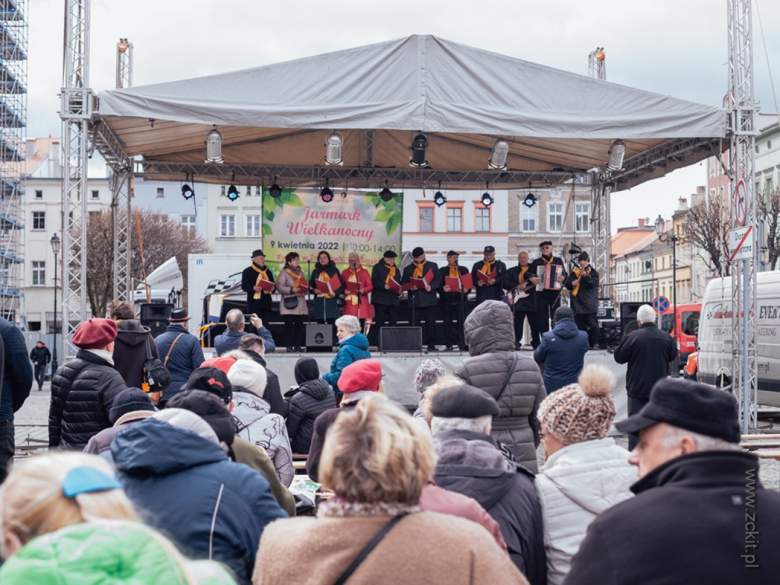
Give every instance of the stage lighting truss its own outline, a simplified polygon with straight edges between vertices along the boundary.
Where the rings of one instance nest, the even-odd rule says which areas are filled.
[[[334,132],[327,138],[325,145],[326,149],[325,162],[326,165],[338,165],[343,166],[343,160],[342,151],[343,141],[341,136],[338,133]]]
[[[426,137],[421,132],[414,138],[410,148],[412,151],[412,156],[409,162],[410,166],[420,168],[428,167],[428,162],[426,158],[427,154],[428,142]]]

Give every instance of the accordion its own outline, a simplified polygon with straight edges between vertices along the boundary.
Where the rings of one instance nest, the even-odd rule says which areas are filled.
[[[561,284],[557,278],[563,274],[563,266],[554,264],[546,264],[542,266],[537,266],[537,276],[539,281],[536,287],[536,291],[551,290],[561,290]]]

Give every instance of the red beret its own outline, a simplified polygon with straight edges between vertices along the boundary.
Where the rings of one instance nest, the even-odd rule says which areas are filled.
[[[231,357],[215,357],[204,361],[200,367],[215,367],[227,374],[232,366],[236,361],[236,359]]]
[[[377,391],[382,377],[381,365],[379,361],[374,359],[362,359],[351,364],[342,370],[341,374],[338,381],[338,387],[341,392],[348,393],[359,391]]]
[[[110,319],[100,318],[93,318],[81,324],[74,333],[72,339],[73,344],[82,349],[101,349],[105,347],[115,340],[117,336],[117,327],[116,322]]]

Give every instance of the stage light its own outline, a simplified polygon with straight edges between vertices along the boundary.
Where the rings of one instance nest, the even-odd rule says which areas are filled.
[[[338,133],[334,132],[327,138],[325,145],[326,149],[325,161],[326,165],[343,165],[342,148],[343,142],[341,137]]]
[[[227,198],[232,202],[236,201],[239,197],[239,194],[237,188],[233,185],[231,184],[227,191]]]
[[[484,192],[481,197],[481,201],[484,207],[490,207],[494,202],[494,200],[491,195],[487,192]]]
[[[207,163],[223,163],[224,159],[222,155],[222,136],[215,126],[209,133],[205,142],[207,154],[205,161]]]
[[[420,133],[414,139],[410,148],[412,151],[412,156],[409,162],[410,166],[415,167],[427,167],[428,165],[426,158],[428,143],[427,139],[424,135]]]
[[[445,204],[447,200],[445,196],[439,191],[437,191],[434,195],[434,201],[437,206],[440,207]]]
[[[341,197],[342,199],[346,199],[348,196],[347,192],[346,191],[342,191],[341,193]]]
[[[623,169],[623,161],[626,149],[625,141],[621,140],[616,140],[611,146],[608,152],[609,158],[607,165],[608,170],[617,171]]]
[[[524,205],[529,208],[533,207],[536,203],[536,199],[534,194],[529,192],[526,196],[524,202],[523,200],[523,205]]]
[[[499,139],[494,142],[492,152],[492,156],[489,162],[489,169],[505,170],[507,166],[506,162],[509,149],[509,145],[504,139]]]
[[[280,197],[282,193],[282,189],[276,182],[276,177],[274,177],[274,181],[272,185],[271,185],[269,189],[269,193],[272,198],[278,198]]]
[[[379,194],[381,199],[386,202],[391,201],[393,198],[393,193],[387,186],[381,190]]]
[[[189,200],[191,198],[195,195],[194,191],[188,184],[184,184],[181,189],[182,193],[183,196],[185,200]]]
[[[332,202],[334,198],[334,194],[332,190],[326,185],[320,192],[320,197],[324,203],[328,203]]]

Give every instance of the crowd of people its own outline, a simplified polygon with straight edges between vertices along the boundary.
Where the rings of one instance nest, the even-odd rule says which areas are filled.
[[[780,567],[774,547],[780,544],[780,494],[762,488],[757,457],[739,448],[738,406],[732,394],[692,381],[668,378],[669,336],[659,335],[645,307],[638,311],[639,328],[625,337],[614,359],[628,365],[629,418],[616,423],[615,375],[598,360],[584,364],[587,332],[567,335],[576,318],[567,307],[556,308],[553,331],[544,332],[534,356],[515,351],[514,316],[506,303],[487,298],[466,318],[464,332],[470,355],[449,372],[439,359],[424,359],[407,383],[421,396],[413,414],[385,397],[383,362],[371,357],[356,314],[337,319],[341,338],[355,341],[342,346],[329,372],[321,372],[315,359],[303,357],[294,366],[295,385],[286,392],[268,366],[265,337],[240,331],[220,356],[206,360],[185,327],[187,312],[180,309],[155,354],[151,335],[115,302],[110,318],[83,322],[72,335],[79,354],[58,369],[52,378],[49,454],[35,456],[12,470],[0,487],[0,583],[314,583],[510,583],[538,585],[677,583],[774,583]],[[307,478],[322,485],[314,503],[295,490],[294,453],[304,459]],[[26,348],[27,371],[9,378],[12,412],[34,382]],[[7,372],[14,373],[14,335],[0,323]],[[162,389],[147,376],[155,360],[170,371],[171,386]],[[611,435],[613,427],[637,443],[630,451],[620,446]]]

